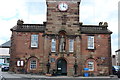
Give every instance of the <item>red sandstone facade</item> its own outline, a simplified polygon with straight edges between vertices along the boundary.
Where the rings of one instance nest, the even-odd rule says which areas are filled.
[[[53,74],[54,76],[53,72],[58,75],[77,76],[83,75],[84,71],[84,68],[89,68],[89,75],[96,75],[94,76],[101,75],[110,75],[111,71],[111,36],[112,32],[107,29],[108,25],[105,21],[105,23],[99,23],[99,25],[83,25],[83,24],[79,22],[79,8],[80,0],[76,0],[72,1],[68,0],[66,1],[50,0],[46,0],[47,8],[47,21],[42,24],[23,24],[23,21],[19,20],[18,21],[16,26],[11,29],[12,33],[11,39],[10,58],[10,70],[17,73],[28,73],[49,74]],[[64,8],[64,4],[63,5],[63,9],[64,11],[60,10],[61,3],[63,3],[67,4],[66,8],[67,7],[66,11]],[[33,39],[32,40],[32,35],[37,36]]]

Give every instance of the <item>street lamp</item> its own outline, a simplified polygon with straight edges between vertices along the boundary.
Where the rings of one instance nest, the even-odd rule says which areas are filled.
[[[78,66],[75,58],[74,70],[75,70],[74,74],[76,75],[77,74],[77,70]]]
[[[50,68],[50,64],[48,59],[48,62],[46,66],[47,66],[47,74],[51,73],[49,72]]]

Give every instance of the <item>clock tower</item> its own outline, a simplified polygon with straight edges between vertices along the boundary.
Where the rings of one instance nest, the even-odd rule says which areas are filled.
[[[73,35],[77,34],[77,36],[80,32],[79,31],[79,5],[81,0],[49,0],[45,1],[47,2],[47,19],[46,32],[45,30],[46,34],[58,34],[58,32],[62,30],[66,31],[67,34]]]

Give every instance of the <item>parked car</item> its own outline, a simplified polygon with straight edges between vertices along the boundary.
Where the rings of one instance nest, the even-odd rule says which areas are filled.
[[[9,63],[3,63],[1,67],[1,71],[8,71],[9,69]]]
[[[113,75],[117,75],[117,73],[120,68],[120,66],[112,66],[112,69]]]
[[[112,71],[113,75],[116,75],[117,73],[116,69],[113,67],[112,66]]]
[[[117,72],[117,75],[119,79],[120,77],[120,68]]]
[[[3,64],[4,63],[0,63],[0,69],[1,67]]]

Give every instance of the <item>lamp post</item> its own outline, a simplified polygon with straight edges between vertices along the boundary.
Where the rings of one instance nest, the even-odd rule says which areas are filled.
[[[76,61],[75,59],[74,69],[75,71],[74,73],[76,76],[77,72],[77,68],[78,66]]]
[[[50,64],[48,59],[48,62],[46,66],[47,66],[47,74],[51,73],[49,72],[50,68]]]

